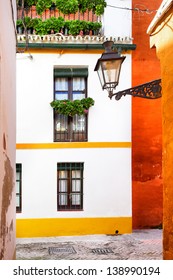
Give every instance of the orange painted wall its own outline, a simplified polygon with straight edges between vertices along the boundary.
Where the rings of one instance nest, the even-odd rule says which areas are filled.
[[[157,54],[160,60],[161,69],[162,85],[163,92],[162,101],[162,112],[163,134],[163,207],[164,211],[163,220],[164,227],[163,232],[163,260],[173,260],[173,171],[173,107],[173,50],[173,8],[173,3],[170,2],[170,6],[163,16],[159,20],[154,28],[150,37],[151,46],[154,44],[157,50]]]
[[[137,228],[158,227],[162,222],[162,142],[161,108],[161,99],[153,100],[148,100],[140,98],[132,98],[132,176],[133,183],[132,181],[133,221],[133,228]],[[132,86],[142,84],[161,77],[160,70],[160,64],[155,49],[150,49],[149,36],[146,31],[156,12],[149,13],[137,11],[133,11],[132,16],[132,36],[137,47],[132,56]],[[154,10],[158,9],[162,1],[160,0],[151,1],[145,0],[141,1],[137,0],[133,0],[133,8]]]

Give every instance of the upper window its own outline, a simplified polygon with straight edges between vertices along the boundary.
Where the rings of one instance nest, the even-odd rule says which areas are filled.
[[[82,210],[83,208],[83,163],[79,163],[73,162],[75,163],[58,163],[57,166],[57,202],[58,210]]]
[[[16,212],[21,212],[22,210],[22,164],[16,164]]]
[[[54,69],[54,99],[59,100],[76,100],[76,99],[80,100],[87,97],[87,79],[88,71],[85,67],[85,69],[67,69]],[[83,115],[79,116],[77,115],[73,116],[68,116],[60,114],[54,112],[54,141],[58,142],[73,141],[87,141],[87,115]]]

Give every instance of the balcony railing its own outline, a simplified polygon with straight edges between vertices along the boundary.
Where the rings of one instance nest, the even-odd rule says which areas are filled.
[[[79,12],[79,11],[75,14],[65,15],[60,12],[56,9],[47,9],[40,15],[37,13],[35,5],[30,8],[25,8],[24,11],[24,16],[28,16],[32,18],[40,18],[43,20],[47,19],[51,17],[57,17],[61,16],[62,17],[66,20],[82,20],[91,21],[96,22],[94,21],[99,21],[99,17],[96,15],[91,11],[87,11],[84,13]],[[22,18],[22,8],[18,8],[17,13],[17,18],[20,19]]]
[[[31,34],[42,35],[60,33],[64,35],[75,35],[73,36],[80,35],[98,35],[98,33],[101,33],[101,27],[102,25],[98,16],[97,16],[91,11],[87,11],[84,13],[78,12],[74,14],[65,15],[60,12],[56,9],[47,9],[40,15],[37,13],[35,5],[30,8],[24,8],[26,9],[19,8],[17,12],[17,34]]]

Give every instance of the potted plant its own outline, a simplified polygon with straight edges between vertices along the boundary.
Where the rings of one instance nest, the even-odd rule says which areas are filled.
[[[100,22],[93,22],[93,31],[94,35],[98,35],[101,28],[102,27],[102,23]]]
[[[52,11],[56,9],[56,5],[55,2],[52,2],[52,3],[49,9],[51,10],[49,11]]]
[[[19,34],[23,34],[24,29],[24,25],[22,19],[17,19],[16,23],[17,33]]]
[[[25,16],[23,22],[24,22],[24,26],[28,33],[29,34],[31,34],[33,30],[32,24],[32,20],[29,16]]]
[[[78,0],[55,0],[55,3],[58,10],[64,14],[75,14],[78,10],[79,6],[78,8]]]
[[[36,5],[36,2],[39,0],[24,0],[24,8],[29,8],[34,5]],[[22,3],[23,1],[22,0],[18,0],[17,2],[17,6],[20,7],[22,7]]]
[[[97,16],[103,15],[102,14],[104,13],[104,9],[107,5],[106,1],[104,0],[97,0],[95,1],[95,5],[92,10]]]
[[[71,117],[77,114],[77,115],[81,115],[86,114],[88,113],[88,109],[92,106],[94,105],[94,101],[92,98],[88,97],[89,98],[84,98],[80,100],[55,100],[50,103],[51,106],[55,111],[56,112],[63,115],[71,116]]]
[[[45,29],[45,32],[47,32],[43,34],[45,35],[46,34],[51,34],[54,33],[55,25],[54,16],[53,18],[49,18],[43,21],[43,25]]]
[[[46,21],[42,21],[41,18],[38,22],[38,24],[36,24],[35,29],[35,33],[38,35],[43,35],[48,34],[48,26],[46,25]]]
[[[82,35],[86,35],[91,34],[91,30],[94,35],[97,35],[102,25],[101,22],[93,22],[82,20],[67,20],[65,21],[63,17],[59,16],[58,18],[54,17],[51,17],[43,21],[42,20],[41,18],[30,18],[29,16],[25,16],[24,20],[20,19],[17,20],[17,32],[21,34],[22,34],[24,29],[26,29],[28,33],[32,34],[34,29],[34,34],[42,35],[56,33],[60,32],[66,35],[70,34],[74,36],[78,35],[78,34]]]
[[[38,23],[42,21],[41,18],[33,18],[31,21],[31,26],[33,29],[33,33],[36,33],[36,31],[35,31],[38,24],[40,24]]]
[[[59,16],[60,17],[56,18],[55,23],[55,28],[54,26],[55,33],[61,32],[64,28],[65,21],[63,17]]]
[[[36,3],[40,0],[26,0],[24,1],[26,6],[29,7],[34,6],[32,5],[36,5]]]
[[[70,24],[71,21],[70,20],[66,20],[64,23],[64,27],[63,31],[64,35],[68,35],[69,34]]]
[[[104,9],[106,6],[107,5],[106,0],[68,0],[55,0],[55,3],[58,10],[64,14],[72,14],[77,12],[78,10],[83,13],[87,11],[85,10],[91,10],[98,16],[103,14],[104,13]]]
[[[36,3],[36,10],[39,15],[41,15],[43,12],[44,11],[47,9],[49,9],[51,6],[53,1],[51,0],[37,0]]]
[[[89,33],[89,22],[84,20],[81,20],[80,23],[80,30],[82,30],[84,35],[88,35]]]
[[[70,21],[69,30],[69,34],[73,35],[74,36],[79,34],[81,29],[81,25],[80,20],[72,20]]]

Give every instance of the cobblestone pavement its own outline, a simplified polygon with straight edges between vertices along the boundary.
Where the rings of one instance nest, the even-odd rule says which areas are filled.
[[[17,239],[17,243],[16,247],[17,251],[17,259],[20,260],[162,260],[162,230],[158,229],[151,229],[149,230],[135,230],[132,234],[114,235],[96,235],[74,236],[57,237],[45,238],[23,238]]]

